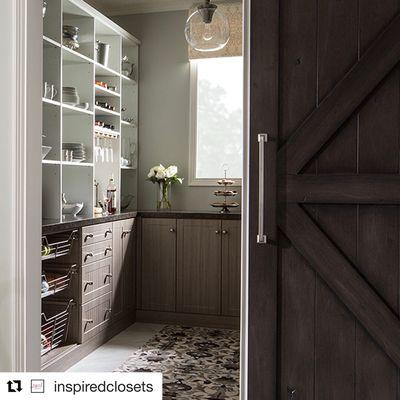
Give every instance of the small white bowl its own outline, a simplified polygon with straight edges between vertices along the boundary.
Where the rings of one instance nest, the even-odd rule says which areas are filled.
[[[62,213],[65,215],[73,215],[74,217],[81,212],[84,206],[84,203],[76,203],[72,204],[63,204],[62,209]]]
[[[80,103],[75,106],[77,107],[85,110],[89,109],[89,103],[85,102],[84,103]]]

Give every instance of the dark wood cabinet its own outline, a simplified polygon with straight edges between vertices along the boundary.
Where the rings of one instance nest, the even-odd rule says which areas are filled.
[[[149,218],[141,220],[141,262],[140,281],[141,287],[141,301],[140,308],[143,310],[166,311],[175,311],[176,297],[176,227],[176,219]]]
[[[63,312],[54,326],[57,332],[62,332],[63,322],[69,321],[67,334],[59,346],[42,357],[42,370],[48,372],[63,371],[133,323],[136,317],[136,219],[131,213],[130,218],[97,224],[98,219],[93,219],[93,225],[85,225],[86,220],[72,232],[78,240],[74,240],[70,253],[50,260],[44,260],[43,267],[51,281],[61,282],[56,294],[48,300],[46,312],[52,317],[54,312]],[[71,238],[71,230],[47,233],[44,235],[51,235],[49,243],[59,243],[63,237]],[[72,300],[71,306],[66,309],[68,303],[64,300]]]
[[[134,247],[133,243],[134,239],[134,219],[118,221],[113,223],[113,287],[112,316],[114,320],[118,320],[134,309],[135,285],[135,266]]]
[[[136,234],[135,229],[135,222],[133,219],[123,220],[122,243],[123,267],[123,277],[124,281],[123,294],[124,297],[123,302],[123,306],[125,313],[133,313],[135,308],[136,276],[136,253],[135,238]]]
[[[122,243],[123,221],[113,222],[113,277],[112,300],[112,316],[114,320],[121,318],[123,315],[123,252]]]
[[[241,224],[239,219],[212,218],[206,219],[185,217],[176,219],[152,216],[139,218],[138,246],[137,261],[139,266],[137,282],[138,300],[136,315],[139,321],[230,328],[237,328],[239,323],[240,309],[241,265]]]
[[[228,220],[222,222],[222,289],[222,315],[231,316],[240,316],[240,303],[241,281],[241,225],[240,221]]]
[[[177,312],[219,315],[221,312],[221,237],[222,233],[220,220],[199,220],[183,219],[178,221],[178,247],[177,270]]]

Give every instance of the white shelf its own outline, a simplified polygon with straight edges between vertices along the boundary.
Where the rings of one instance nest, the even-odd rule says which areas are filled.
[[[122,74],[121,73],[122,83],[126,84],[130,84],[135,85],[138,83],[133,79],[128,77]]]
[[[62,164],[64,166],[88,167],[93,167],[94,164],[93,163],[83,162],[71,162],[63,161]]]
[[[110,90],[98,85],[95,85],[95,93],[97,96],[108,97],[120,97],[120,94],[114,91]]]
[[[130,123],[126,121],[121,120],[121,125],[128,127],[137,128],[137,125],[135,124]]]
[[[53,100],[46,98],[42,98],[42,102],[46,104],[57,106],[59,106],[62,104],[58,101]]]
[[[95,111],[96,115],[111,115],[115,116],[120,117],[120,113],[119,113],[115,111],[109,110],[105,108],[99,106],[95,106]]]
[[[42,162],[42,164],[55,165],[60,165],[61,163],[60,161],[56,160],[51,160],[43,159]]]
[[[64,110],[65,115],[72,115],[78,113],[89,115],[93,115],[93,111],[89,110],[87,110],[77,107],[65,104],[62,104],[63,112]]]
[[[43,41],[46,43],[43,45],[48,46],[62,47],[60,46],[62,45],[58,42],[44,35],[43,36]]]
[[[132,63],[139,66],[139,41],[82,0],[51,0],[44,23],[42,40],[43,52],[43,80],[55,85],[59,93],[53,100],[47,99],[42,100],[44,132],[48,134],[44,144],[53,147],[46,159],[42,160],[43,182],[43,218],[62,219],[62,193],[66,193],[70,202],[84,202],[87,216],[92,214],[94,202],[93,184],[96,180],[102,189],[107,186],[110,176],[114,175],[119,194],[133,193],[137,195],[137,184],[134,172],[120,172],[127,170],[134,171],[133,167],[120,167],[121,148],[128,138],[136,144],[138,134],[129,123],[123,123],[124,129],[120,126],[121,112],[121,99],[134,116],[138,114],[138,90],[132,89],[136,81],[121,75],[121,60],[123,55],[127,55]],[[85,146],[87,159],[82,162],[69,162],[59,158],[63,142],[81,143]],[[80,47],[75,51],[64,45],[62,37],[63,24],[80,27]],[[113,149],[114,162],[107,163],[95,162],[96,138],[105,138],[106,145]],[[88,110],[63,103],[62,87],[75,87],[79,93],[80,101],[89,103]],[[111,45],[108,68],[97,62],[94,49],[96,41],[105,42]],[[95,106],[95,100],[101,98],[115,106],[115,112]],[[94,126],[95,117],[99,120],[107,121],[115,126],[116,130],[102,129]],[[118,88],[113,91],[97,85],[95,81],[103,81]]]
[[[103,76],[120,77],[121,75],[120,73],[97,62],[95,64],[95,72],[96,76]]]
[[[90,58],[76,51],[72,50],[67,47],[63,45],[62,44],[63,54],[63,61],[67,61],[67,63],[93,63],[94,61]]]

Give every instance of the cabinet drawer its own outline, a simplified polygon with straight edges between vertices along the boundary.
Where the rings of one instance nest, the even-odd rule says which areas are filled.
[[[112,256],[112,240],[107,240],[101,242],[86,246],[82,247],[82,265],[86,265]]]
[[[89,339],[96,335],[108,326],[111,316],[111,293],[108,293],[87,303],[81,306],[81,327],[82,343]]]
[[[85,303],[103,295],[111,291],[112,285],[112,259],[113,258],[109,257],[105,259],[98,261],[94,263],[88,264],[82,267],[82,303]]]
[[[113,236],[112,223],[105,223],[91,226],[83,227],[82,230],[82,245],[84,246],[100,242],[106,240],[112,239]]]

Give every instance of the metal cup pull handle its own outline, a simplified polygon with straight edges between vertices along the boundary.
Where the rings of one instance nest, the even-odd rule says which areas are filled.
[[[89,239],[93,238],[95,236],[91,233],[90,233],[86,235],[84,239],[84,243],[85,242]]]
[[[265,189],[264,185],[265,181],[265,145],[268,141],[268,133],[262,133],[258,135],[259,151],[259,185],[258,218],[258,225],[257,244],[267,244],[267,237],[264,231],[264,209]]]
[[[90,253],[87,253],[84,258],[84,262],[85,262],[89,259],[87,258],[94,257],[94,255],[91,251]]]
[[[84,332],[86,332],[86,328],[87,329],[89,325],[94,323],[94,320],[92,319],[83,319],[82,321],[84,324]]]

